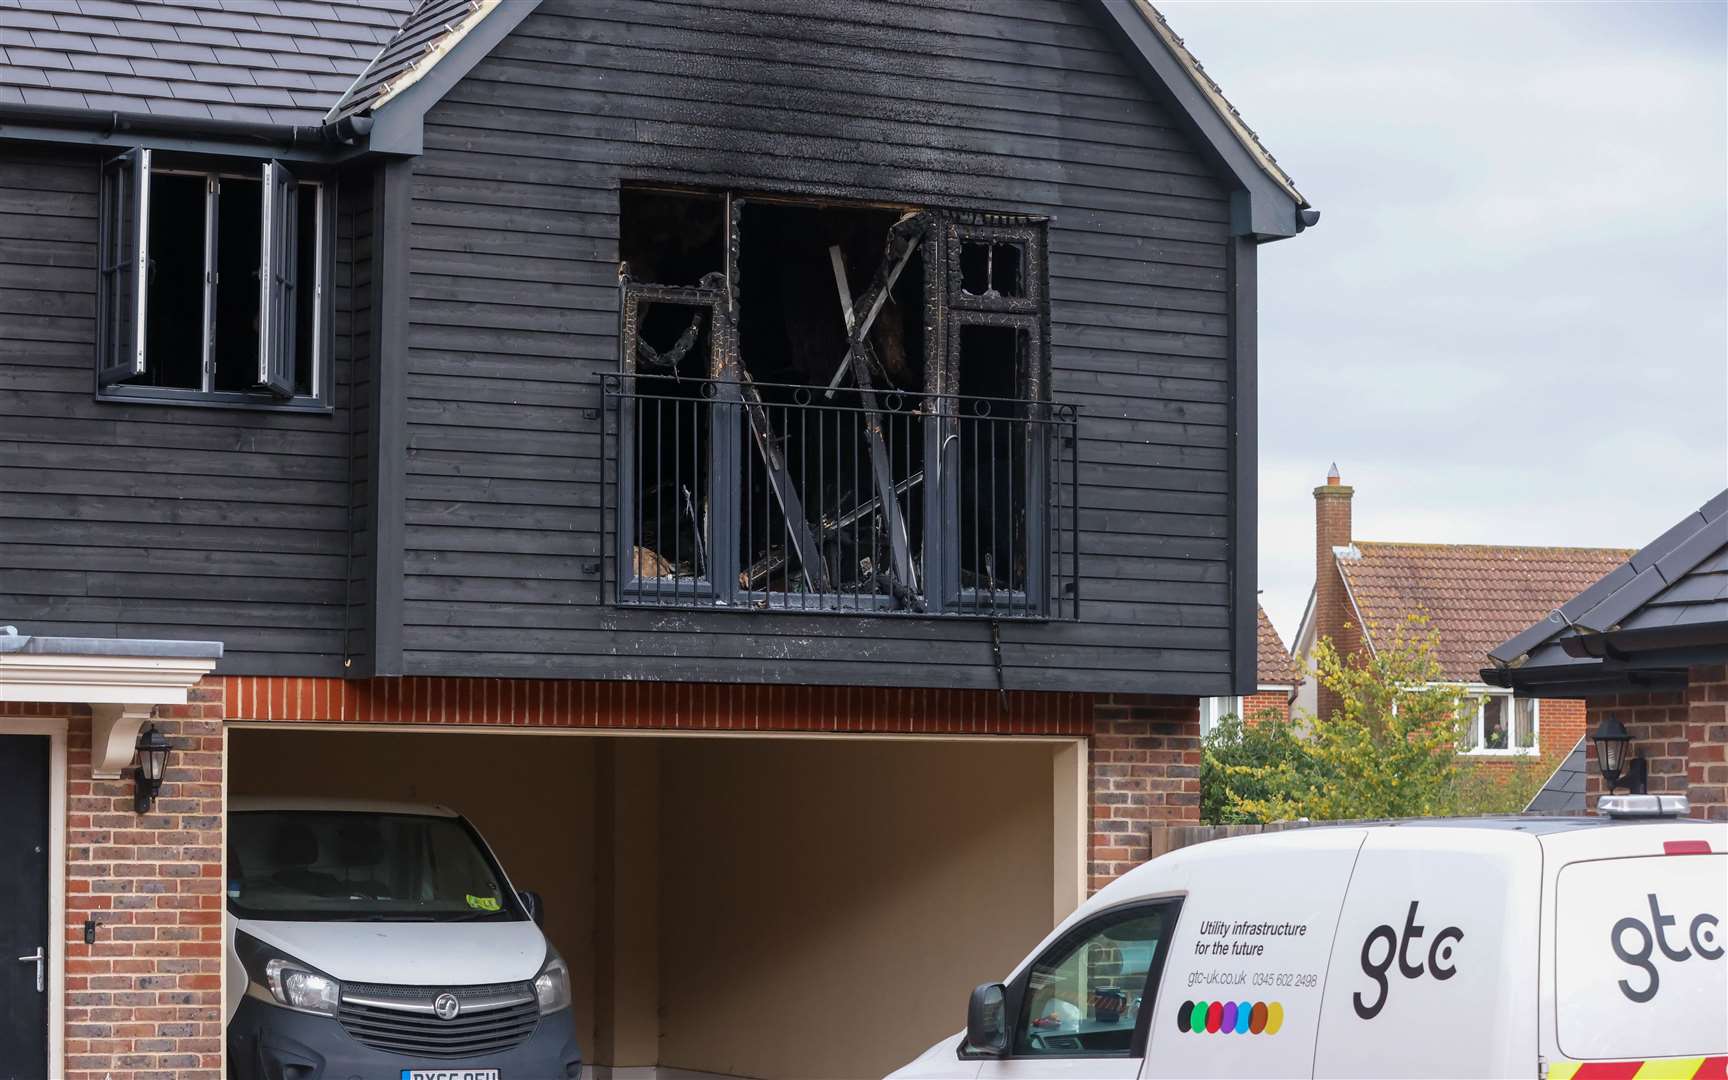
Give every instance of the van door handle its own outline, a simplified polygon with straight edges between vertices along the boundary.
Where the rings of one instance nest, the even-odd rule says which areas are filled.
[[[34,963],[36,967],[35,976],[36,990],[40,993],[45,991],[45,949],[40,945],[33,955],[22,956],[17,958],[18,962]]]

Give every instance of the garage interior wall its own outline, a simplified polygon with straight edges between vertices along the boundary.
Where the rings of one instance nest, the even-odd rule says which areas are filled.
[[[469,816],[494,847],[516,885],[544,893],[548,937],[572,965],[577,1018],[585,1054],[599,1065],[672,1067],[722,1075],[771,1078],[883,1075],[963,1025],[967,995],[978,982],[1001,978],[1052,925],[1052,779],[1059,743],[575,736],[241,729],[230,738],[230,792],[237,795],[310,795],[444,802]]]

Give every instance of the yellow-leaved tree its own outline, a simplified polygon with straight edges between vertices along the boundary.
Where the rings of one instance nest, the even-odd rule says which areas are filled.
[[[1219,808],[1218,821],[1247,821],[1368,819],[1518,812],[1552,769],[1533,755],[1486,770],[1460,757],[1475,706],[1462,686],[1445,683],[1436,655],[1437,635],[1423,617],[1411,617],[1387,634],[1377,635],[1377,648],[1364,654],[1343,657],[1328,638],[1317,642],[1313,660],[1318,681],[1336,694],[1341,705],[1328,717],[1301,716],[1277,740],[1276,754],[1243,753],[1243,747],[1257,744],[1253,732],[1235,724],[1223,728],[1208,742],[1203,770],[1214,786],[1210,802]]]

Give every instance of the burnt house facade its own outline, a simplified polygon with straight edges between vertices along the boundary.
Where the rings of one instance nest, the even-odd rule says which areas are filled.
[[[871,747],[782,768],[860,770],[885,740],[966,758],[988,744],[1024,748],[1040,781],[1022,819],[1039,823],[1034,924],[1132,862],[1145,821],[1197,814],[1198,699],[1255,692],[1255,268],[1260,244],[1294,235],[1318,218],[1156,11],[1139,0],[806,4],[640,0],[288,4],[277,14],[135,3],[125,12],[8,10],[0,92],[0,615],[45,654],[94,638],[145,657],[165,639],[222,645],[177,702],[129,710],[15,680],[0,714],[65,725],[71,812],[101,814],[129,732],[154,721],[192,752],[223,751],[189,776],[179,830],[215,830],[225,794],[321,783],[270,774],[296,733],[360,755],[362,740],[503,726],[547,732],[709,732],[687,743],[586,739],[572,766],[596,865],[669,894],[682,782],[745,734],[847,736]],[[726,1033],[643,1035],[615,1003],[638,991],[594,987],[588,1003],[593,1061],[807,1076],[833,1062],[730,1046]],[[137,1051],[112,1034],[75,1036],[64,1006],[51,1045],[71,1073],[204,1067],[222,1051],[207,1028]],[[569,903],[569,938],[675,947],[665,927],[604,890]],[[610,826],[657,806],[659,861],[637,867]],[[90,853],[107,838],[69,836],[53,876],[123,879]],[[67,962],[102,957],[67,917]],[[678,1014],[671,975],[653,982],[658,1008]],[[881,760],[884,792],[918,766]]]

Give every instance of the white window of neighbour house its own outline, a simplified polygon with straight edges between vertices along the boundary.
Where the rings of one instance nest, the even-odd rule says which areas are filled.
[[[1242,717],[1243,697],[1215,697],[1201,699],[1200,708],[1201,733],[1203,737],[1211,733],[1226,716]]]
[[[1463,748],[1467,754],[1529,754],[1539,751],[1539,712],[1537,700],[1500,693],[1477,693],[1467,699],[1473,710],[1472,723],[1465,736]]]

